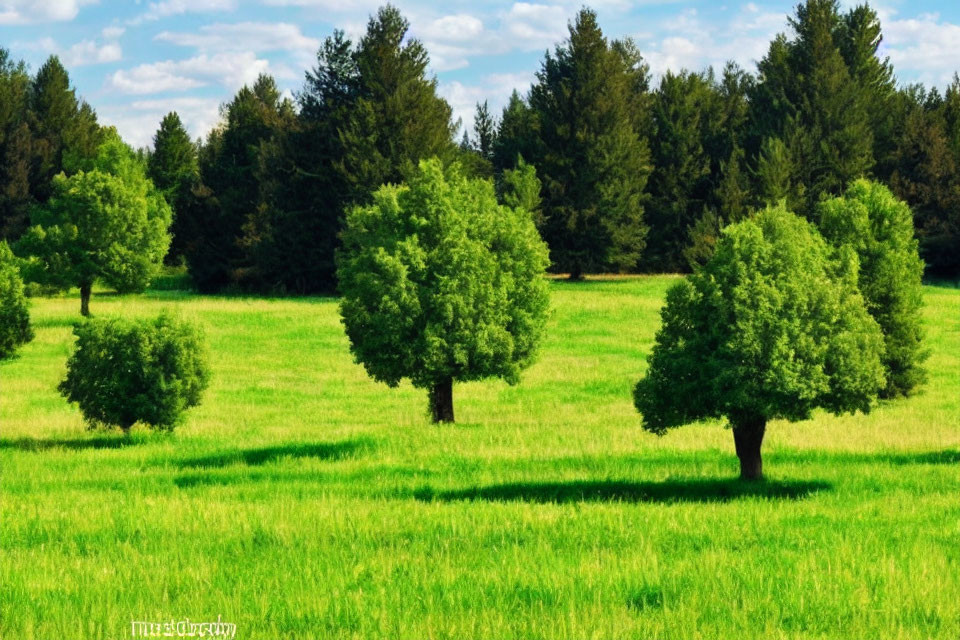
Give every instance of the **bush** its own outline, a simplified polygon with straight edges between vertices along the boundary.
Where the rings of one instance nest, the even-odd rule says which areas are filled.
[[[779,206],[723,230],[711,260],[669,291],[646,376],[636,385],[634,398],[647,430],[660,434],[673,427],[705,419],[725,417],[731,423],[743,479],[756,479],[762,476],[760,451],[768,419],[796,421],[808,418],[813,410],[820,407],[837,414],[869,409],[884,381],[880,357],[883,347],[879,325],[869,316],[857,287],[858,257],[848,248],[832,251],[815,227]]]
[[[24,285],[12,252],[6,242],[0,242],[0,359],[8,358],[14,355],[20,346],[32,340],[33,332],[30,325],[26,299],[24,293]]]
[[[922,346],[922,277],[924,269],[914,232],[913,215],[908,205],[896,198],[886,186],[865,180],[859,180],[852,184],[843,197],[831,199],[820,204],[820,226],[826,238],[837,246],[848,246],[859,256],[859,286],[868,310],[880,326],[884,336],[885,350],[883,361],[886,372],[886,385],[880,396],[888,398],[910,395],[926,380],[926,373],[922,364],[927,355]]]
[[[100,426],[117,426],[126,432],[137,422],[169,431],[179,424],[186,409],[198,405],[210,378],[202,332],[194,326],[165,313],[150,320],[100,319],[85,321],[75,326],[76,347],[67,364],[67,374],[58,389],[71,402],[76,402],[91,429]]]

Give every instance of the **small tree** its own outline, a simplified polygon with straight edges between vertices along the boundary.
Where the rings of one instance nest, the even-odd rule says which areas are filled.
[[[885,185],[858,179],[847,191],[845,196],[822,202],[819,208],[820,226],[826,238],[836,245],[851,247],[859,256],[859,285],[869,312],[878,323],[884,335],[885,347],[883,361],[886,371],[886,385],[881,394],[884,398],[910,395],[927,377],[921,364],[927,355],[922,348],[922,278],[924,265],[918,254],[918,243],[914,236],[913,214],[906,203],[897,199]]]
[[[850,250],[843,250],[839,261],[813,226],[780,206],[724,229],[711,261],[669,290],[647,375],[635,386],[634,398],[647,430],[661,435],[673,427],[704,419],[726,417],[731,424],[743,479],[762,478],[761,447],[767,420],[779,418],[796,421],[808,418],[814,408],[822,407],[834,413],[867,411],[883,382],[882,337],[875,321],[868,314],[856,286],[857,258]]]
[[[81,296],[81,315],[89,316],[89,301],[94,281],[100,277],[121,292],[143,291],[159,269],[170,242],[168,231],[172,213],[163,197],[145,176],[143,166],[132,150],[114,135],[102,145],[92,169],[79,171],[70,177],[60,174],[53,179],[53,196],[47,205],[36,209],[32,216],[32,226],[18,245],[18,252],[31,256],[28,266],[28,277],[44,284],[65,288],[79,285]]]
[[[33,332],[30,323],[23,283],[12,252],[6,242],[0,242],[0,359],[8,358],[14,355],[20,346],[32,340]]]
[[[526,210],[498,205],[491,182],[465,179],[457,166],[444,170],[438,160],[423,161],[407,186],[383,186],[374,194],[371,206],[355,208],[348,213],[338,260],[342,318],[355,356],[373,378],[393,386],[408,377],[416,387],[429,389],[432,417],[435,422],[454,422],[452,383],[500,376],[510,383],[518,382],[520,371],[531,363],[545,326],[548,303],[547,282],[541,277],[548,263],[546,248]]]
[[[516,169],[505,169],[502,174],[500,182],[500,198],[503,204],[512,208],[523,208],[529,212],[538,226],[542,225],[541,198],[541,182],[537,176],[535,167],[525,162],[522,157],[518,155]]]
[[[75,351],[68,360],[66,377],[59,386],[60,393],[71,402],[76,402],[91,429],[100,426],[118,426],[126,433],[138,421],[159,429],[171,430],[181,421],[185,409],[198,405],[209,380],[209,371],[203,335],[197,327],[166,314],[150,320],[96,319],[77,324],[73,330],[77,338]]]

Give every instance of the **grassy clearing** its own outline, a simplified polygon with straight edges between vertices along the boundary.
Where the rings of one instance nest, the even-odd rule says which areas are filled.
[[[925,288],[931,379],[921,396],[881,406],[869,416],[818,417],[802,424],[772,423],[764,449],[768,483],[754,487],[731,480],[738,472],[730,433],[719,425],[688,426],[661,438],[642,432],[629,392],[645,366],[669,276],[568,284],[554,281],[552,327],[541,357],[517,388],[493,381],[456,386],[457,425],[430,426],[424,391],[375,385],[351,360],[333,300],[202,298],[164,290],[141,296],[94,296],[94,314],[154,314],[170,306],[207,327],[214,377],[205,401],[172,436],[136,430],[131,440],[85,431],[80,416],[56,394],[79,305],[75,298],[35,299],[32,311],[38,335],[17,360],[0,365],[0,638],[129,638],[131,620],[224,620],[238,624],[237,638],[953,638],[960,633],[960,289]]]

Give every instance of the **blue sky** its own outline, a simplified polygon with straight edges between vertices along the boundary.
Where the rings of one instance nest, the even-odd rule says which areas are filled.
[[[338,27],[355,36],[360,34],[379,0],[165,0],[151,1],[69,0],[0,0],[0,44],[36,69],[51,52],[60,55],[81,95],[95,107],[103,123],[116,125],[127,141],[135,145],[148,145],[164,112],[177,110],[194,136],[204,135],[218,120],[218,106],[261,72],[273,73],[283,90],[297,91],[322,39]],[[426,42],[441,92],[468,126],[472,121],[473,104],[486,98],[498,112],[513,89],[527,90],[545,50],[565,36],[567,22],[582,4],[580,0],[544,0],[481,2],[450,0],[443,2],[394,0],[412,23],[412,34]],[[669,68],[702,68],[732,59],[752,70],[774,34],[786,29],[786,17],[797,0],[758,1],[599,0],[589,4],[598,11],[602,28],[611,37],[633,36],[656,76]],[[884,54],[892,58],[900,81],[944,86],[960,64],[960,2],[956,0],[884,0],[874,4],[882,16],[885,35]]]

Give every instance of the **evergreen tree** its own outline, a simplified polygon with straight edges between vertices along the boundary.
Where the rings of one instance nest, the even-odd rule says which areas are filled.
[[[536,114],[518,92],[514,89],[502,113],[493,144],[493,164],[497,172],[515,168],[519,157],[533,162],[540,157],[538,135],[539,129]]]
[[[102,140],[95,114],[90,106],[76,97],[75,90],[71,88],[68,73],[56,56],[51,56],[38,71],[32,82],[30,98],[30,121],[33,144],[34,157],[30,183],[32,198],[38,202],[46,202],[52,191],[52,178],[62,171],[73,171],[78,166],[96,155],[98,146]]]
[[[476,149],[482,158],[492,162],[494,157],[494,149],[496,142],[496,135],[497,131],[496,124],[489,111],[487,100],[481,104],[477,102],[474,123],[474,134],[476,141]]]
[[[646,143],[637,130],[638,117],[632,110],[635,105],[636,69],[628,67],[623,47],[612,46],[601,33],[594,11],[583,8],[569,27],[569,38],[551,55],[548,51],[529,98],[539,126],[540,153],[531,158],[539,171],[543,185],[544,233],[550,247],[554,270],[568,273],[573,280],[590,271],[629,270],[635,268],[644,248],[647,229],[643,221],[643,197],[649,172],[650,154]]]
[[[355,99],[345,115],[346,119],[338,129],[344,155],[334,163],[348,185],[350,202],[366,203],[381,184],[402,182],[406,174],[415,169],[420,159],[435,156],[447,161],[453,157],[455,149],[452,139],[456,128],[451,121],[452,111],[446,101],[437,95],[437,80],[426,76],[429,59],[426,49],[418,39],[407,38],[409,23],[394,6],[386,5],[370,18],[366,32],[352,55],[356,71]]]
[[[197,150],[195,146],[176,112],[170,112],[162,120],[153,140],[154,144],[153,151],[149,156],[147,173],[170,205],[174,216],[171,228],[172,240],[167,262],[175,265],[184,255],[187,238],[187,229],[186,220],[181,219],[181,211],[185,217],[192,191],[199,177]]]
[[[260,182],[261,146],[272,137],[283,121],[293,117],[293,107],[280,99],[280,94],[272,77],[261,75],[252,87],[242,87],[225,109],[225,117],[221,127],[211,132],[199,161],[201,180],[209,192],[205,203],[195,209],[199,217],[189,220],[187,233],[193,237],[186,247],[188,266],[195,285],[202,291],[216,291],[228,286],[252,287],[260,285],[253,256],[261,244],[262,225],[260,221],[264,206]]]
[[[644,265],[649,270],[665,272],[687,271],[688,261],[684,253],[689,241],[688,231],[704,213],[712,194],[711,173],[712,160],[704,146],[708,117],[715,97],[710,75],[685,72],[677,74],[668,71],[663,77],[653,100],[652,172],[649,185],[651,197],[646,216],[650,231]]]
[[[30,80],[25,64],[11,60],[7,50],[0,48],[0,240],[17,240],[27,225],[32,198],[30,191],[30,175],[33,153],[33,142],[27,121],[28,115]]]

